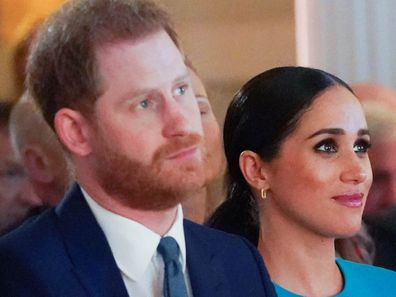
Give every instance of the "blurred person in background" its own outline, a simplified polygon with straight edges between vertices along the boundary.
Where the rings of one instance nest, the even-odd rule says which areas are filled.
[[[18,43],[15,48],[13,55],[14,80],[17,93],[17,96],[21,96],[25,90],[26,66],[31,46],[35,38],[39,28],[43,20],[37,20],[31,27],[22,39]]]
[[[375,253],[374,264],[389,269],[396,270],[396,112],[383,102],[365,101],[363,103],[372,139],[372,145],[369,153],[373,174],[373,183],[367,200],[368,208],[364,215],[364,219],[368,227],[368,231],[373,238],[375,243]]]
[[[373,173],[373,182],[365,209],[364,214],[366,216],[377,215],[395,205],[396,201],[396,157],[394,157],[396,150],[395,120],[396,116],[396,92],[378,84],[368,83],[352,85],[352,87],[359,100],[363,103],[365,111],[367,115],[368,124],[375,140],[369,154]]]
[[[396,92],[392,89],[377,83],[367,82],[365,83],[361,83],[350,85],[359,100],[362,102],[368,102],[366,101],[375,102],[380,102],[386,105],[391,109],[396,112]]]
[[[225,163],[219,125],[214,114],[205,88],[202,81],[198,75],[190,60],[186,59],[186,64],[188,68],[192,83],[193,92],[197,100],[200,111],[204,136],[204,163],[206,175],[206,180],[203,188],[188,199],[182,203],[185,216],[195,222],[202,224],[208,216],[224,198],[222,192],[222,184],[225,167]]]
[[[13,105],[12,101],[0,100],[0,236],[13,229],[23,222],[25,218],[37,212],[41,206],[41,202],[34,193],[26,175],[23,167],[17,159],[11,147],[8,130],[10,113]]]
[[[370,190],[366,208],[364,213],[365,217],[376,216],[380,215],[390,208],[396,205],[396,112],[388,108],[385,104],[373,102],[363,102],[370,131],[373,139],[372,146],[369,153],[373,174],[373,184]]]
[[[72,180],[70,169],[62,147],[54,132],[45,121],[42,114],[31,97],[26,92],[15,105],[11,113],[9,126],[10,136],[13,148],[23,166],[35,192],[42,202],[43,206],[55,206],[64,195]]]

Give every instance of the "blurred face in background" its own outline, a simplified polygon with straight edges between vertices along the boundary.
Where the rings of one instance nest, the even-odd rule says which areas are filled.
[[[224,158],[219,125],[214,114],[204,86],[201,80],[195,72],[189,68],[189,73],[191,77],[193,90],[199,106],[204,134],[205,162],[206,182],[209,183],[221,177],[225,169]]]
[[[373,183],[369,193],[364,213],[366,215],[374,215],[378,214],[392,206],[396,205],[396,139],[385,141],[373,144],[369,153],[373,174]]]
[[[3,234],[21,223],[25,218],[31,214],[32,210],[41,205],[41,202],[33,192],[32,188],[25,174],[23,167],[16,159],[12,150],[7,129],[3,127],[0,130],[0,234]]]

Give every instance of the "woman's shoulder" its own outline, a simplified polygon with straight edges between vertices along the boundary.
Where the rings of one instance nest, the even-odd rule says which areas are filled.
[[[338,258],[337,263],[343,275],[344,281],[344,289],[340,295],[341,296],[386,296],[390,293],[396,293],[396,272],[386,269],[366,264],[357,263]]]
[[[381,276],[386,276],[392,278],[396,278],[396,272],[394,271],[379,267],[373,265],[358,263],[339,258],[337,258],[337,263],[343,273],[348,273],[355,274],[355,273],[359,275],[359,277],[372,277],[376,275]]]

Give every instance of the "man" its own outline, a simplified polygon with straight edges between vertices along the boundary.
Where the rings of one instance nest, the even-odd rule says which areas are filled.
[[[153,3],[140,0],[77,0],[64,5],[43,28],[33,49],[28,66],[28,83],[29,89],[43,111],[45,118],[55,129],[73,164],[78,183],[71,188],[59,206],[0,240],[0,292],[6,296],[74,296],[192,296],[196,297],[221,296],[274,296],[272,285],[257,252],[242,239],[206,228],[183,220],[180,202],[202,187],[205,178],[203,169],[201,148],[202,130],[198,107],[191,89],[189,76],[167,15]]]
[[[45,121],[41,113],[32,98],[26,92],[15,105],[12,110],[10,117],[10,122],[9,127],[11,140],[14,151],[19,158],[25,169],[28,178],[32,186],[34,191],[41,201],[43,205],[47,207],[56,205],[63,196],[71,182],[71,174],[62,147],[53,131]]]
[[[0,235],[3,235],[17,226],[28,216],[41,206],[41,202],[34,194],[31,186],[26,176],[22,165],[17,160],[12,150],[10,142],[8,130],[9,118],[13,103],[6,100],[1,100],[0,103]]]

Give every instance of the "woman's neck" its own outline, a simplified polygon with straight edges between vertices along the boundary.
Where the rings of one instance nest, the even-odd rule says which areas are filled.
[[[305,229],[289,222],[275,222],[262,222],[261,227],[258,248],[264,260],[272,280],[280,286],[291,292],[306,296],[331,296],[341,291],[343,284],[342,275],[335,261],[334,239],[321,236]]]

